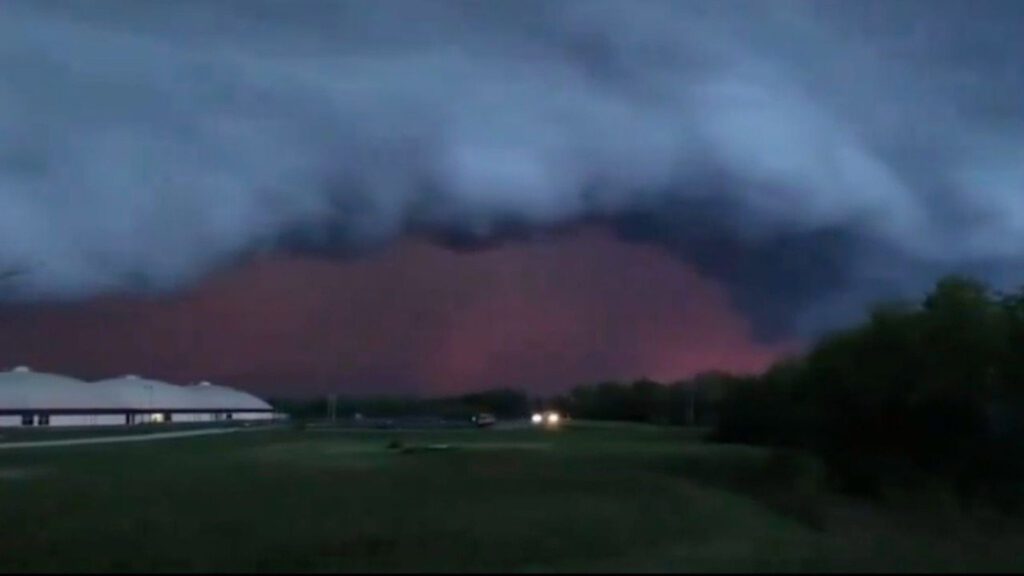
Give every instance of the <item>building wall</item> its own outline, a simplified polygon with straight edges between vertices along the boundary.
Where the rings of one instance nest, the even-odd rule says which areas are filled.
[[[94,425],[126,425],[126,416],[119,414],[105,414],[103,415],[98,415],[92,416]]]
[[[49,418],[49,427],[72,426],[84,426],[95,425],[95,415],[51,415]]]
[[[201,423],[214,421],[214,417],[212,413],[174,413],[172,416],[172,422],[185,423]]]
[[[102,414],[104,415],[51,415],[49,419],[49,426],[113,426],[125,424],[125,417],[122,415]]]
[[[48,425],[40,425],[40,416],[37,412],[34,416],[36,427],[113,426],[126,426],[129,422],[129,414],[96,414],[50,415]],[[229,423],[233,421],[257,421],[277,419],[282,418],[279,414],[267,412],[243,412],[177,413],[171,412],[170,424],[179,423],[195,423],[218,422]],[[166,423],[165,413],[138,413],[130,415],[131,424],[149,424]],[[22,427],[22,415],[1,415],[0,420],[0,427]]]
[[[100,415],[50,415],[48,426],[53,427],[96,426],[111,426],[124,425],[126,421],[124,415],[112,414],[104,414]],[[15,417],[3,417],[11,419],[8,421],[0,420],[0,425],[15,426],[21,426],[22,420],[20,416]],[[37,426],[39,426],[39,416],[37,414],[36,419]]]
[[[274,415],[273,413],[265,412],[236,412],[232,414],[232,420],[268,420],[273,419]]]

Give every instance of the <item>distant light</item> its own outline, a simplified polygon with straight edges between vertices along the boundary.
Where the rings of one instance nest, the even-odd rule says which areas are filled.
[[[534,415],[533,413],[531,420],[533,424],[540,424],[542,423],[544,419],[543,415],[539,413],[535,413]]]
[[[559,414],[553,412],[548,414],[547,420],[548,424],[556,424],[559,422],[560,418]]]

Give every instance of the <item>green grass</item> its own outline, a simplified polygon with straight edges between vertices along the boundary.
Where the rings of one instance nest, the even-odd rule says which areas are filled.
[[[997,516],[964,517],[926,502],[910,510],[885,509],[828,495],[820,487],[820,467],[807,457],[746,447],[703,444],[693,432],[653,427],[574,425],[561,430],[473,430],[418,432],[378,431],[337,432],[280,430],[134,444],[0,452],[0,571],[423,571],[782,570],[1024,570],[1024,534],[1020,523]],[[452,450],[404,453],[386,448],[396,438],[406,445],[450,444]]]

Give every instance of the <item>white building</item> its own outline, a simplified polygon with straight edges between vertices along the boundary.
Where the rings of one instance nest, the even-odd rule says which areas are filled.
[[[0,372],[0,427],[21,426],[65,426],[128,425],[148,423],[179,422],[187,423],[244,420],[268,420],[280,417],[268,403],[248,393],[207,383],[190,386],[180,386],[133,376],[127,376],[90,383],[64,376],[33,372],[27,368],[18,368],[8,372]]]

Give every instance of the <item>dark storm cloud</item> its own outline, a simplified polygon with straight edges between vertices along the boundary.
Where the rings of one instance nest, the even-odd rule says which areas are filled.
[[[0,17],[0,268],[28,270],[6,281],[9,297],[73,297],[120,289],[171,290],[247,253],[279,245],[334,254],[356,253],[414,231],[460,246],[593,220],[606,221],[626,238],[662,244],[726,282],[765,333],[796,328],[803,332],[848,319],[870,298],[910,293],[946,270],[972,269],[997,282],[1018,282],[1024,254],[1024,6],[1018,2],[876,1],[852,2],[633,1],[483,2],[374,1],[46,2],[3,2]]]

